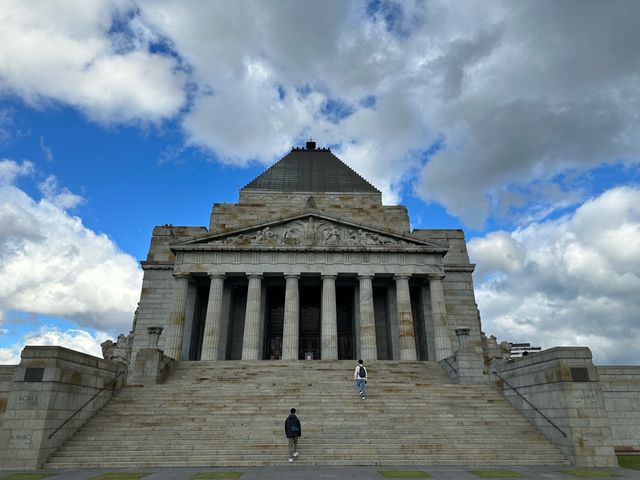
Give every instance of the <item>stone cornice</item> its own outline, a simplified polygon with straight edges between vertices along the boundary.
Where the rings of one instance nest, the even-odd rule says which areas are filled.
[[[472,273],[475,269],[476,264],[445,264],[444,267],[444,271],[447,272],[467,272]]]
[[[173,270],[176,262],[154,262],[140,261],[141,268],[144,270]]]

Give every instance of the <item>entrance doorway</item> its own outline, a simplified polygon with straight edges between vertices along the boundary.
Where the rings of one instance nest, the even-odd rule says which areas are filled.
[[[354,353],[353,316],[353,309],[354,290],[352,286],[348,285],[336,286],[336,316],[337,326],[338,360],[351,360],[355,358]]]
[[[299,359],[307,359],[310,353],[312,359],[316,360],[321,358],[321,287],[317,285],[301,285],[299,290],[300,300]]]
[[[278,360],[282,358],[282,346],[284,322],[285,287],[281,286],[271,286],[266,289],[267,306],[266,311],[267,318],[266,321],[266,343],[264,351],[264,359],[271,360]]]

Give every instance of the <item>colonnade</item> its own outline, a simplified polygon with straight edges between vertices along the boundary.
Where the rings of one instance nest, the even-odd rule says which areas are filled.
[[[262,274],[249,273],[242,351],[242,360],[261,360],[261,306]],[[201,360],[217,360],[219,355],[218,349],[222,323],[224,274],[212,273],[205,321]],[[416,360],[417,356],[414,325],[409,286],[410,275],[395,275],[397,320],[400,340],[399,360]],[[377,359],[377,351],[372,282],[374,275],[358,275],[359,289],[359,307],[360,317],[358,334],[360,342],[360,358],[366,361]],[[322,275],[321,320],[321,360],[338,360],[335,275]],[[283,360],[298,360],[299,324],[299,274],[286,274],[282,356]],[[183,342],[189,274],[174,274],[176,282],[168,323],[165,344],[165,355],[175,359],[179,358]],[[447,317],[442,274],[428,275],[434,331],[435,359],[440,360],[451,355],[452,351],[447,325]]]

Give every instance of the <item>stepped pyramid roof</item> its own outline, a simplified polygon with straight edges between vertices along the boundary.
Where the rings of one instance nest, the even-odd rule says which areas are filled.
[[[288,192],[355,192],[381,193],[377,189],[333,154],[328,148],[316,148],[316,143],[311,141],[306,143],[306,148],[293,148],[289,153],[240,190],[264,190]]]

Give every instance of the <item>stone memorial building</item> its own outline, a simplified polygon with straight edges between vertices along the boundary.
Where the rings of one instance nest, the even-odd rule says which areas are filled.
[[[461,230],[411,229],[406,207],[382,205],[381,193],[329,151],[308,142],[305,148],[296,148],[240,190],[238,204],[213,204],[209,226],[155,226],[146,261],[140,299],[131,334],[102,344],[104,359],[60,347],[26,346],[19,365],[0,366],[0,469],[123,467],[127,468],[279,465],[287,462],[282,426],[283,415],[294,405],[302,414],[305,434],[297,464],[310,465],[593,465],[616,466],[615,451],[640,453],[640,367],[597,367],[587,347],[557,347],[509,359],[510,344],[482,335],[464,236]],[[353,385],[354,359],[366,360],[371,380],[366,397],[357,395]]]
[[[165,355],[176,360],[336,360],[361,358],[365,360],[440,360],[450,356],[457,348],[456,328],[465,327],[471,341],[480,341],[480,324],[472,283],[473,264],[469,262],[462,230],[411,229],[406,207],[383,205],[381,193],[331,152],[309,141],[304,148],[296,148],[240,190],[238,204],[214,203],[209,226],[159,226],[154,229],[147,260],[142,262],[144,281],[134,329],[133,360],[140,348],[146,347],[148,326],[164,327],[159,344]]]

